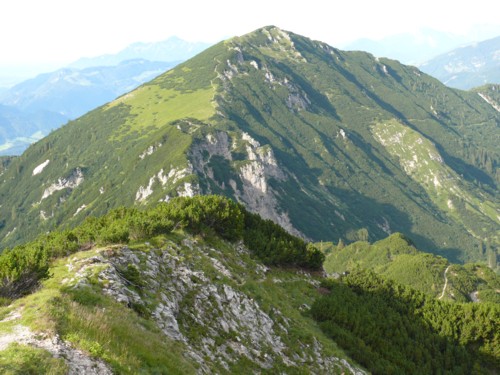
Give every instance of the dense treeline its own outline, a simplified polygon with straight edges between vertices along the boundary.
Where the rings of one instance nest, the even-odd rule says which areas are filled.
[[[271,265],[283,265],[296,266],[314,269],[320,269],[325,258],[324,254],[312,245],[307,243],[298,237],[292,236],[280,226],[270,220],[263,220],[259,215],[246,212],[245,217],[245,222],[244,243],[265,263]]]
[[[196,235],[208,236],[215,234],[226,240],[233,241],[243,240],[246,246],[263,262],[270,265],[291,265],[315,269],[321,268],[324,257],[320,251],[291,235],[274,223],[246,211],[244,207],[226,198],[218,196],[198,196],[191,198],[176,198],[167,203],[161,203],[149,210],[141,210],[134,208],[118,208],[101,217],[88,217],[83,224],[73,230],[56,231],[39,237],[33,242],[5,250],[0,256],[0,298],[17,298],[29,292],[38,285],[39,281],[48,276],[50,261],[55,259],[92,246],[141,240],[168,233],[175,229],[182,229]]]
[[[489,303],[479,304],[455,304],[439,301],[411,288],[386,280],[369,271],[356,270],[345,277],[340,282],[328,280],[323,283],[330,289],[330,294],[319,298],[312,307],[312,315],[319,322],[322,329],[343,348],[349,355],[375,374],[473,374],[488,373],[498,367],[500,356],[500,309],[498,305]]]

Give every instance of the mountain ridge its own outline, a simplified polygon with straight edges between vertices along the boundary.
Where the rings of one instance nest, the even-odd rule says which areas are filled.
[[[117,65],[125,61],[135,59],[143,59],[151,61],[161,62],[184,61],[200,52],[210,46],[210,43],[196,42],[189,42],[174,36],[165,40],[157,42],[152,42],[148,43],[142,42],[137,42],[128,46],[114,54],[107,54],[94,57],[82,58],[68,65],[68,67],[73,68],[82,69],[95,66],[110,66]]]
[[[220,43],[135,90],[69,124],[32,147],[3,174],[7,182],[14,177],[19,184],[3,183],[0,187],[0,199],[13,198],[0,209],[5,222],[2,229],[4,246],[19,240],[35,222],[40,231],[53,225],[78,223],[88,214],[101,214],[118,204],[146,205],[176,196],[214,193],[227,195],[293,232],[315,240],[353,239],[363,227],[371,239],[381,238],[394,231],[404,232],[423,249],[447,256],[454,261],[485,258],[482,241],[489,240],[494,247],[498,240],[498,203],[495,197],[498,190],[498,112],[478,95],[449,89],[417,69],[361,52],[343,52],[327,45],[270,26],[249,34]],[[437,183],[428,184],[422,174],[404,167],[412,162],[397,155],[398,146],[404,148],[404,153],[430,164]],[[412,152],[409,143],[390,144],[391,139],[399,141],[403,132],[422,144]],[[48,160],[48,164],[36,175],[32,172]],[[75,145],[73,139],[88,139],[83,145]],[[14,218],[18,211],[24,213],[21,221]],[[390,130],[386,135],[378,131],[381,127]],[[25,192],[25,199],[15,196]]]
[[[315,372],[364,374],[317,326],[305,312],[318,294],[318,276],[290,261],[306,249],[300,239],[294,238],[276,225],[249,213],[227,198],[204,196],[187,199],[178,199],[150,210],[118,209],[101,218],[91,218],[73,231],[57,232],[0,256],[0,271],[2,278],[0,308],[0,364],[14,367],[23,360],[2,350],[17,349],[21,354],[33,347],[47,351],[68,366],[70,373],[96,368],[105,373],[135,373],[143,371],[157,373],[233,373],[267,371],[285,371],[291,373]],[[30,264],[38,262],[40,267],[25,267],[8,262],[16,253]],[[19,287],[33,284],[31,275],[44,279],[42,283],[20,291]],[[263,249],[259,241],[272,244],[271,248]],[[46,359],[44,364],[57,367]]]
[[[315,244],[326,253],[324,268],[327,273],[336,277],[360,269],[370,270],[381,276],[425,293],[432,297],[452,302],[482,302],[486,301],[500,303],[500,280],[493,270],[484,265],[470,263],[463,266],[450,263],[444,258],[420,251],[413,246],[410,240],[400,233],[395,233],[386,238],[371,244],[367,242],[359,241],[348,245],[340,244],[336,246],[331,243]]]

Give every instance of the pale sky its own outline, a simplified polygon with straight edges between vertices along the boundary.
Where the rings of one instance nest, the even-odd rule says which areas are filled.
[[[486,25],[500,33],[500,2],[496,0],[476,0],[472,1],[438,0],[403,1],[399,0],[306,0],[302,1],[258,0],[178,0],[0,0],[0,66],[46,63],[66,64],[83,57],[92,57],[107,53],[114,53],[134,42],[151,42],[164,40],[173,35],[189,41],[215,42],[232,36],[245,34],[263,26],[272,25],[339,47],[358,38],[376,39],[395,34],[415,31],[423,27],[459,34],[470,33],[473,26]]]

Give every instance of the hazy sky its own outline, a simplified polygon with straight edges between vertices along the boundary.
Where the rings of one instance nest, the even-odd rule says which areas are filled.
[[[84,0],[0,0],[0,67],[16,64],[50,63],[65,64],[83,57],[89,57],[115,52],[134,42],[141,41],[146,42],[159,41],[175,35],[187,40],[215,42],[225,38],[250,32],[257,28],[271,24],[339,47],[346,43],[362,37],[374,39],[403,32],[414,31],[422,27],[462,34],[468,33],[474,25],[496,25],[496,31],[500,30],[500,3],[496,0],[476,0],[472,1],[438,0],[403,1],[399,0],[305,0],[301,1],[251,0],[240,1],[230,0]]]

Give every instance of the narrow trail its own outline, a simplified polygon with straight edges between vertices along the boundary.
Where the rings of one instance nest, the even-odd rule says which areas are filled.
[[[443,289],[441,295],[438,299],[442,299],[443,297],[448,283],[447,274],[448,271],[451,266],[452,265],[449,265],[444,272],[444,275],[445,283],[443,287]]]

